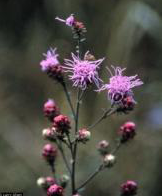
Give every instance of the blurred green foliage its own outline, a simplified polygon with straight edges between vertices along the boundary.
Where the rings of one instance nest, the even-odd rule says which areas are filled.
[[[135,92],[135,98],[138,104],[134,112],[128,115],[115,115],[104,121],[92,131],[92,140],[86,145],[80,145],[78,160],[78,183],[94,170],[100,160],[96,150],[96,144],[102,139],[107,139],[113,147],[120,124],[128,120],[132,120],[137,123],[138,133],[135,140],[124,146],[119,153],[117,163],[111,171],[106,171],[96,177],[89,185],[82,195],[98,195],[119,195],[119,188],[121,183],[128,179],[136,180],[139,185],[139,195],[146,196],[150,195],[157,196],[162,195],[161,183],[162,177],[162,168],[161,170],[162,157],[161,153],[162,147],[162,92],[161,88],[162,84],[162,0],[107,0],[40,0],[36,1],[28,0],[0,0],[0,102],[0,122],[1,126],[0,135],[0,174],[1,178],[0,183],[0,191],[23,191],[25,196],[44,195],[42,191],[36,185],[36,179],[40,176],[51,175],[48,167],[41,157],[41,152],[44,142],[41,136],[41,130],[49,125],[47,121],[43,116],[42,109],[43,104],[49,97],[55,99],[64,114],[70,115],[68,107],[62,90],[58,84],[52,81],[44,74],[40,70],[39,63],[42,58],[42,53],[46,51],[50,46],[57,47],[61,58],[69,57],[71,51],[74,51],[74,42],[69,28],[53,19],[57,16],[64,18],[75,12],[77,19],[85,23],[87,30],[87,40],[83,47],[84,52],[89,49],[97,58],[105,56],[107,57],[101,72],[104,82],[108,81],[107,72],[105,75],[105,67],[111,64],[127,67],[127,75],[138,74],[145,84]],[[88,92],[84,99],[81,113],[80,128],[90,124],[102,113],[102,109],[109,106],[105,93]],[[57,166],[58,173],[62,174],[65,170],[59,158]],[[76,93],[75,89],[71,89],[72,96],[75,97]]]

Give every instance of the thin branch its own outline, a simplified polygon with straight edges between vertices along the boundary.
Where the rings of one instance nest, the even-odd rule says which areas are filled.
[[[98,124],[104,119],[116,112],[116,108],[114,108],[114,110],[112,105],[110,108],[105,111],[104,112],[101,117],[98,118],[100,119],[98,119],[91,125],[86,129],[92,129],[93,128]]]
[[[104,169],[104,165],[102,163],[90,176],[86,179],[84,183],[79,186],[76,190],[78,191],[79,190],[88,184],[98,173]]]
[[[119,140],[116,146],[112,151],[111,154],[115,155],[121,146],[122,144],[120,140]]]
[[[65,155],[61,142],[59,141],[60,142],[56,142],[58,147],[60,151],[65,164],[68,171],[71,177],[71,169]]]
[[[67,89],[66,83],[64,82],[62,82],[62,84],[66,97],[72,112],[74,120],[75,119],[76,119],[75,111],[74,110],[71,100],[69,93]]]
[[[73,154],[72,171],[72,191],[74,195],[76,191],[75,188],[75,165],[76,161],[77,145],[77,140],[74,144]],[[77,134],[78,130],[79,113],[80,103],[81,99],[80,101],[81,93],[80,88],[78,91],[77,99],[76,112],[75,127],[75,134]]]

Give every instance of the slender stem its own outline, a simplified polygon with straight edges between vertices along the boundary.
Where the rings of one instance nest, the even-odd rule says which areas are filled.
[[[92,129],[93,128],[98,124],[104,119],[111,115],[112,114],[116,112],[116,108],[113,109],[113,106],[112,106],[104,112],[100,118],[96,120],[93,124],[88,127],[87,129]]]
[[[120,142],[119,140],[116,146],[112,151],[112,152],[110,153],[115,155],[121,146],[122,142],[121,144],[121,140]]]
[[[66,95],[67,100],[71,109],[73,116],[74,119],[76,119],[75,111],[74,110],[71,100],[69,93],[67,89],[66,83],[64,82],[62,82],[62,84],[64,91]]]
[[[72,193],[74,194],[76,193],[75,184],[75,167],[76,161],[77,145],[77,141],[75,141],[74,146],[73,152],[73,156],[72,159],[73,157],[72,168]],[[77,134],[78,130],[79,113],[80,103],[80,99],[81,93],[80,89],[78,90],[77,101],[76,112],[75,127],[75,134]]]
[[[80,185],[77,189],[77,192],[79,190],[88,184],[98,173],[104,169],[104,165],[102,164],[93,172],[95,173],[93,173],[86,179],[84,183]]]
[[[66,145],[68,145],[71,152],[72,157],[73,155],[73,144],[70,138],[70,135],[68,133],[66,134],[68,139],[68,144]]]
[[[67,169],[71,177],[71,169],[67,160],[63,149],[62,144],[59,140],[59,142],[56,141],[58,147],[62,155],[62,157],[66,166]]]
[[[55,163],[49,163],[51,170],[53,174],[54,178],[57,184],[57,178],[55,170]]]

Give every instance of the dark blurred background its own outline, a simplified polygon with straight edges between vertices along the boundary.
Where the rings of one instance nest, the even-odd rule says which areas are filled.
[[[49,126],[48,121],[43,117],[42,108],[44,102],[49,98],[54,98],[64,114],[70,115],[68,107],[62,90],[60,86],[48,78],[40,69],[39,63],[42,59],[42,53],[46,52],[49,47],[57,47],[61,58],[69,57],[71,51],[74,51],[74,43],[70,29],[63,24],[53,19],[57,16],[64,18],[68,17],[71,13],[75,13],[77,19],[84,22],[88,31],[86,34],[87,39],[83,46],[84,51],[89,50],[98,58],[106,56],[107,58],[102,69],[103,81],[108,82],[107,72],[105,75],[105,67],[111,64],[127,67],[127,75],[133,75],[138,74],[140,78],[144,81],[144,85],[135,90],[135,98],[138,104],[135,110],[128,115],[115,115],[104,121],[92,131],[92,140],[86,145],[80,145],[78,160],[78,167],[79,171],[77,175],[79,183],[95,169],[99,162],[99,158],[96,148],[96,144],[103,139],[110,141],[111,145],[115,145],[115,140],[119,126],[127,120],[131,120],[137,123],[137,130],[138,134],[134,140],[123,147],[118,154],[118,160],[115,166],[110,171],[106,170],[92,181],[82,195],[105,196],[112,196],[119,195],[119,190],[120,184],[128,179],[136,180],[139,185],[139,196],[158,196],[162,195],[161,183],[162,181],[162,138],[162,50],[162,0],[156,0],[73,0],[0,0],[0,104],[0,122],[1,126],[0,133],[0,191],[17,191],[24,192],[24,195],[44,195],[41,189],[37,187],[36,182],[38,177],[51,175],[48,167],[42,159],[41,154],[41,150],[45,142],[42,138],[41,133],[42,129]],[[105,93],[88,92],[84,99],[81,114],[80,127],[90,125],[102,112],[102,108],[107,108],[109,105]],[[66,171],[62,164],[61,158],[57,163],[58,174],[62,174]],[[77,93],[73,88],[72,93],[73,99]]]

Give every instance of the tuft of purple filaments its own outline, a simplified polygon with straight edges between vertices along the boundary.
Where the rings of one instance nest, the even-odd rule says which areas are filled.
[[[73,85],[74,86],[80,88],[83,90],[85,90],[86,89],[88,85],[94,83],[99,89],[100,83],[103,81],[99,78],[98,71],[102,62],[103,62],[104,58],[97,60],[82,60],[77,56],[72,53],[72,59],[74,60],[65,59],[65,65],[67,66],[63,66],[64,72],[68,72],[72,74],[69,77],[71,81],[72,79]],[[88,50],[85,54],[85,58],[88,55],[89,51]]]
[[[42,71],[47,71],[51,68],[59,64],[59,63],[58,59],[57,59],[59,55],[56,53],[56,48],[52,49],[51,47],[47,52],[47,54],[43,54],[46,58],[46,59],[41,61],[40,64]]]
[[[108,97],[112,102],[112,103],[116,102],[120,102],[124,97],[125,96],[131,95],[133,94],[132,89],[133,88],[137,86],[139,86],[143,84],[143,82],[139,79],[138,78],[137,79],[138,75],[132,76],[123,76],[123,71],[127,68],[123,68],[117,67],[112,66],[113,70],[114,68],[115,75],[112,74],[110,70],[109,71],[111,75],[111,76],[110,80],[108,84],[104,84],[98,91],[108,90]]]

